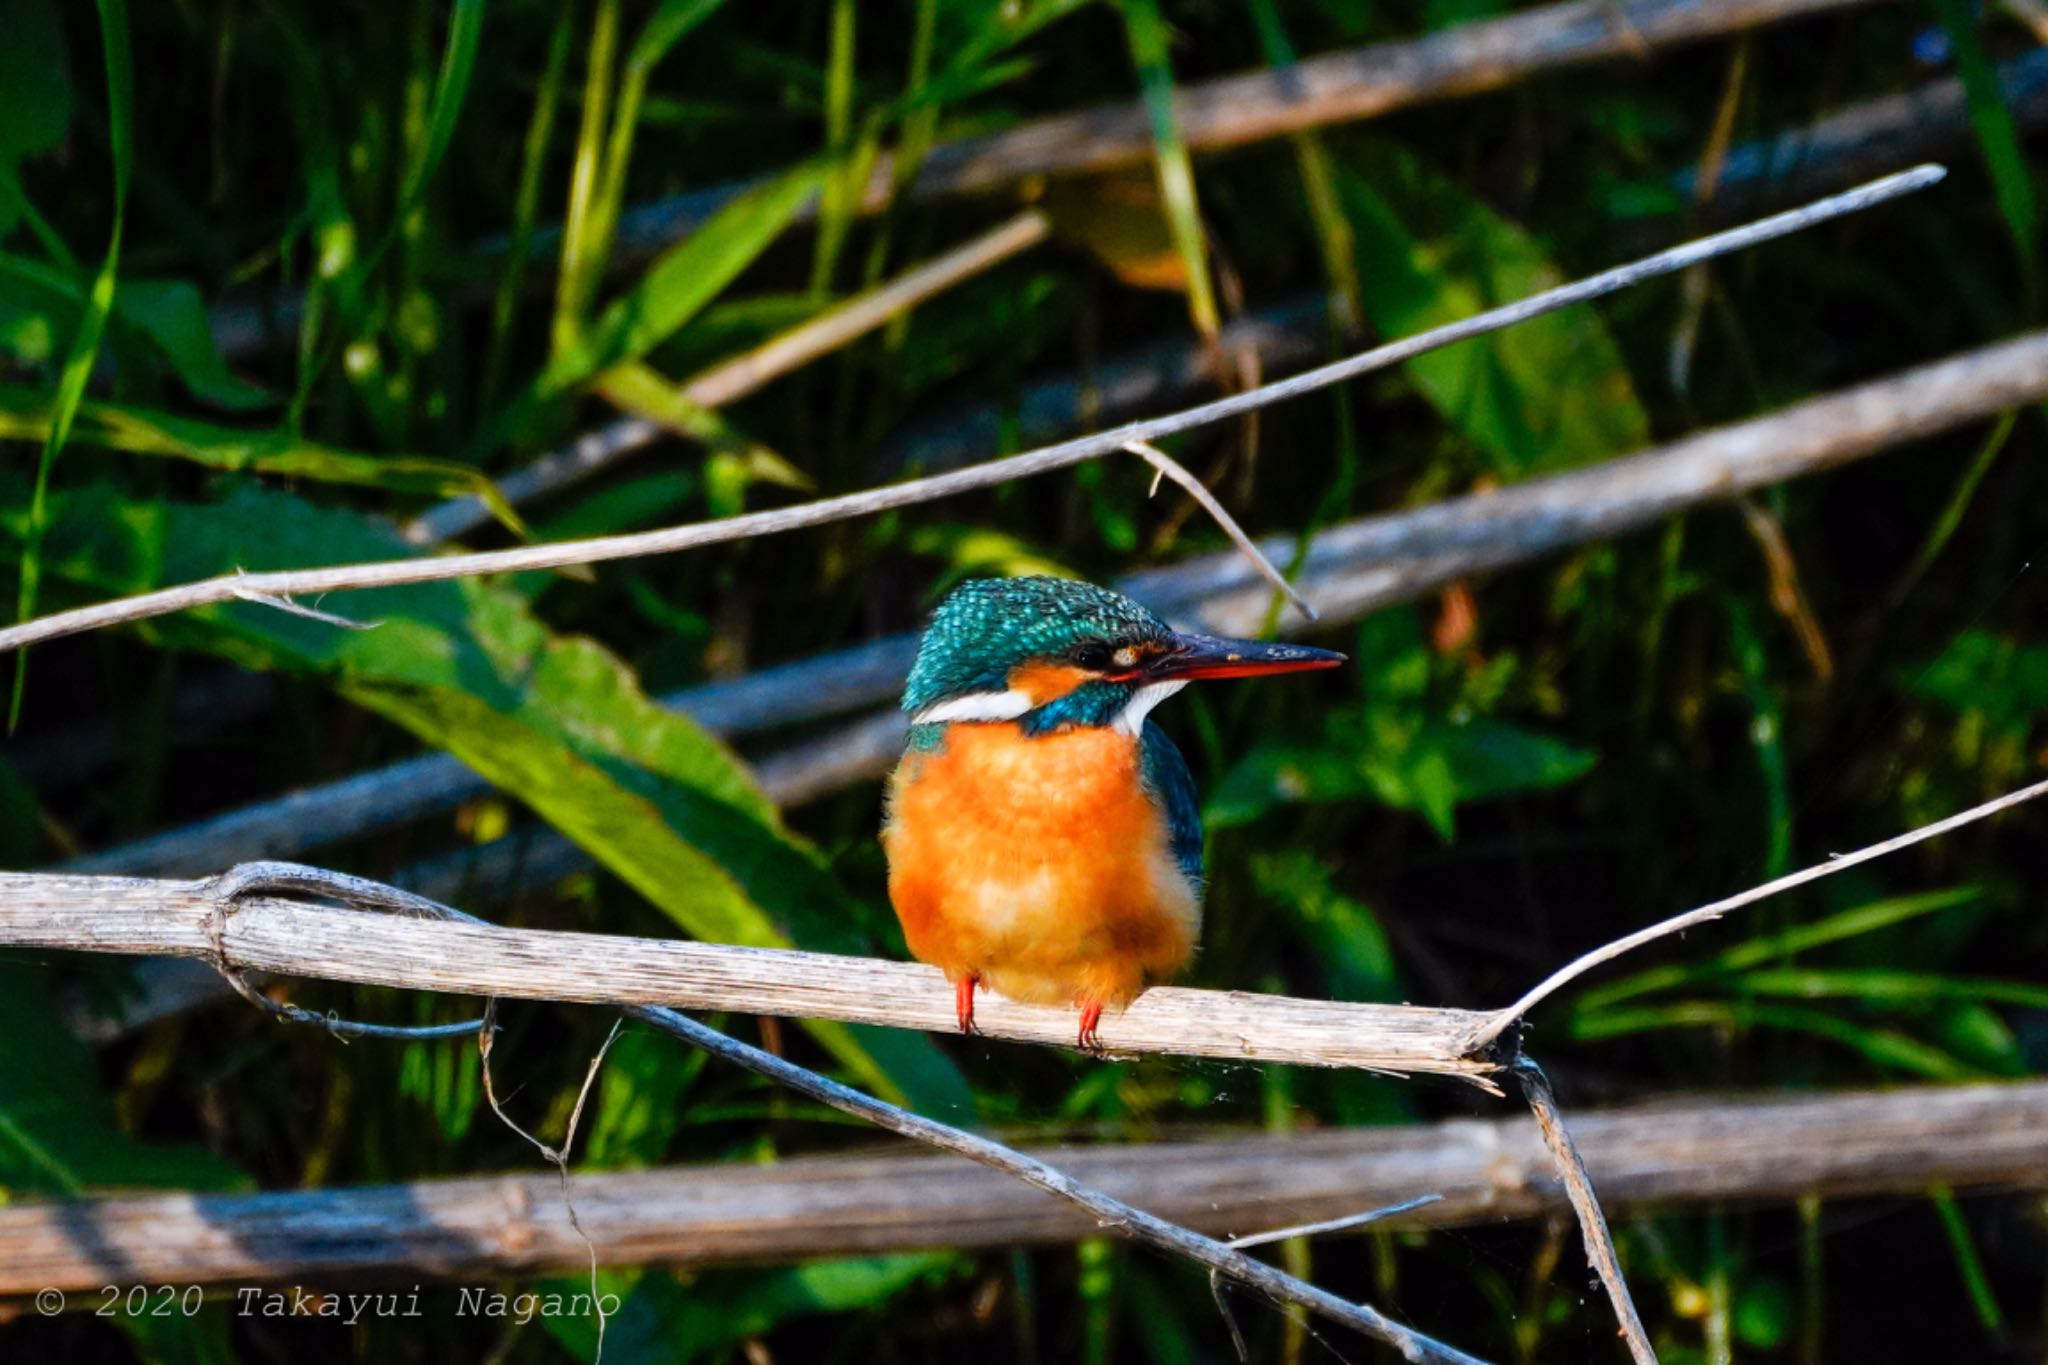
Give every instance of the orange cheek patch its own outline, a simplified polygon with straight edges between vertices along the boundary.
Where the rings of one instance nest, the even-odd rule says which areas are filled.
[[[1011,671],[1006,679],[1008,687],[1029,697],[1035,707],[1066,696],[1085,683],[1094,680],[1096,675],[1073,665],[1048,662],[1033,662],[1021,665]]]

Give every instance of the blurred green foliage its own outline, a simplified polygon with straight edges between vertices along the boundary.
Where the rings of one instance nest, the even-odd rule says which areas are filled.
[[[1255,532],[1295,532],[1600,460],[1976,345],[2038,322],[2040,160],[1996,77],[2032,41],[2013,11],[1952,1],[1853,8],[1643,60],[1615,60],[1213,155],[1193,149],[1171,98],[1180,83],[1530,10],[1503,0],[975,1],[749,7],[704,0],[137,7],[8,0],[0,49],[0,444],[0,550],[27,613],[223,572],[428,554],[398,529],[440,497],[483,494],[495,515],[473,544],[641,530],[899,478],[903,433],[957,427],[1018,445],[1033,381],[1064,374],[1086,421],[1112,358],[1209,336],[1250,312],[1320,300],[1331,356],[1507,301],[1777,201],[1755,184],[1681,179],[1725,149],[1954,72],[1970,115],[1942,190],[1587,309],[1569,310],[1174,445]],[[1361,999],[1497,1004],[1573,953],[1661,915],[1939,816],[2040,773],[2048,697],[2042,420],[2034,411],[1503,574],[1327,632],[1358,661],[1341,675],[1191,694],[1163,712],[1204,787],[1213,886],[1196,984]],[[313,855],[379,877],[489,842],[531,815],[576,843],[598,870],[467,907],[508,923],[901,955],[883,893],[873,785],[779,812],[736,751],[649,697],[907,629],[960,576],[1051,570],[1102,579],[1225,544],[1131,461],[782,538],[569,574],[352,594],[316,605],[375,627],[357,632],[247,602],[39,648],[0,771],[0,828],[11,867],[39,866],[430,748],[459,756],[496,789],[455,812]],[[2005,1079],[2048,1069],[2048,927],[2034,909],[2043,815],[2021,811],[1689,936],[1545,1006],[1532,1037],[1571,1105],[1693,1090]],[[486,1114],[473,1046],[337,1042],[221,1006],[88,1049],[59,1005],[124,989],[118,968],[13,957],[0,964],[0,1189],[25,1195],[132,1186],[294,1188],[532,1168],[533,1151]],[[608,1360],[1225,1360],[1231,1347],[1197,1272],[1096,1240],[1056,1250],[870,1257],[780,1267],[604,1270]],[[2041,1355],[2039,1207],[1932,1190],[1883,1205],[1677,1211],[1618,1229],[1638,1293],[1668,1361]],[[1028,1140],[1285,1130],[1495,1111],[1440,1086],[1159,1059],[1124,1066],[972,1041],[730,1020],[728,1027],[934,1115]],[[1602,1358],[1612,1325],[1543,1228],[1495,1227],[1284,1248],[1285,1264],[1494,1358]],[[198,1320],[0,1320],[0,1358],[97,1360],[595,1359],[596,1320],[465,1321],[445,1286],[421,1320],[252,1327],[218,1297]],[[579,1140],[587,1167],[766,1161],[867,1140],[843,1120],[630,1029],[608,1056]],[[722,409],[691,403],[686,382],[965,241],[1030,201],[1058,236]],[[1105,103],[1140,115],[1151,163],[944,199],[900,193],[953,140]],[[508,1008],[493,1064],[523,1121],[558,1141],[607,1023],[597,1011]],[[569,492],[512,509],[491,480],[625,414],[673,435]],[[308,1005],[412,1023],[447,1018],[450,1003],[308,985]],[[1238,1309],[1262,1360],[1313,1350],[1278,1314]],[[272,681],[253,712],[212,713],[241,672]],[[574,1275],[492,1287],[510,1293],[588,1292]]]

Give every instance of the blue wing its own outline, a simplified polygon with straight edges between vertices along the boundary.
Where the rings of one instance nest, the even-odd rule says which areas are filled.
[[[1141,772],[1148,789],[1160,800],[1167,818],[1172,851],[1199,897],[1203,884],[1203,834],[1195,785],[1186,761],[1175,745],[1157,725],[1147,721],[1141,733]]]

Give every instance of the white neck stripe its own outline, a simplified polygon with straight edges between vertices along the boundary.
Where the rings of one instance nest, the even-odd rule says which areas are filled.
[[[1013,689],[1000,692],[981,692],[965,694],[926,708],[913,716],[912,724],[932,724],[966,721],[1004,721],[1018,718],[1033,709],[1035,704],[1028,694]]]

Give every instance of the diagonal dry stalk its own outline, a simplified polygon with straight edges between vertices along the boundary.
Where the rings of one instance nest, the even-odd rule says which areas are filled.
[[[1522,1057],[1512,1068],[1544,1141],[1562,1177],[1570,1203],[1579,1222],[1589,1261],[1593,1264],[1615,1310],[1621,1332],[1636,1365],[1656,1365],[1657,1356],[1628,1289],[1606,1219],[1585,1164],[1566,1127],[1546,1075],[1530,1058]]]
[[[1144,420],[974,467],[785,508],[645,532],[496,551],[314,569],[231,574],[42,617],[0,630],[0,652],[92,629],[248,598],[251,593],[288,597],[433,582],[498,573],[552,569],[667,553],[794,530],[910,506],[1063,468],[1290,399],[1543,314],[1608,295],[1655,277],[1865,209],[1937,183],[1946,173],[1938,166],[1922,166],[1786,212],[1706,237],[1278,382],[1156,419]]]

